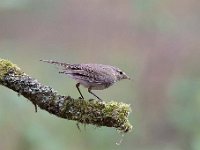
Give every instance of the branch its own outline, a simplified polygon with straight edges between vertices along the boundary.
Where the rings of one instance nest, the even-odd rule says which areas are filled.
[[[88,124],[92,124],[97,126],[101,126],[114,127],[118,130],[122,132],[126,132],[131,131],[132,127],[128,120],[128,116],[131,111],[130,105],[119,102],[113,102],[115,101],[107,102],[102,102],[95,100],[90,100],[74,99],[69,96],[64,96],[57,94],[57,91],[50,87],[42,84],[35,79],[25,74],[18,66],[7,60],[0,59],[0,84],[6,87],[11,89],[16,92],[20,95],[22,95],[29,100],[36,106],[36,105],[52,114],[65,119],[77,121],[81,123]]]

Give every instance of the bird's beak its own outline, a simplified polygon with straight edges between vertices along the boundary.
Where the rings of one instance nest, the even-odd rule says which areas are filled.
[[[131,79],[128,75],[127,78],[128,80],[132,80]]]

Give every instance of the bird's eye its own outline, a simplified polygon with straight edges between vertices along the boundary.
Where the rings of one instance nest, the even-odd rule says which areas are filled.
[[[123,73],[122,71],[119,72],[121,76]]]

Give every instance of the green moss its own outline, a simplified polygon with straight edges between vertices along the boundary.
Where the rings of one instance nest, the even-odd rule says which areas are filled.
[[[119,131],[128,132],[130,132],[132,130],[132,126],[129,121],[128,118],[129,113],[131,112],[131,108],[129,104],[127,104],[120,102],[112,101],[107,103],[105,108],[104,111],[105,111],[104,113],[113,117],[113,118],[117,118],[118,120],[118,124],[119,126],[117,127]]]
[[[87,100],[77,99],[78,100],[66,101],[62,114],[63,117],[71,120],[75,120],[81,123],[86,124],[93,124],[99,127],[102,126],[114,127],[121,132],[126,133],[126,132],[130,132],[132,128],[132,126],[128,120],[129,113],[131,112],[131,108],[129,104],[124,104],[126,103],[112,101],[110,102],[101,102],[97,100],[90,100],[92,101]]]
[[[8,72],[12,70],[12,72],[13,70],[15,74],[20,74],[18,75],[22,74],[23,74],[23,73],[19,67],[8,60],[2,59],[0,57],[0,80],[2,80],[2,79]]]
[[[128,116],[129,112],[131,112],[130,105],[124,103],[112,101],[110,103],[109,101],[106,105],[106,108],[104,109],[105,113],[111,115],[116,115],[114,114],[113,113],[113,112],[117,112],[118,113],[117,115],[122,117],[126,116]],[[120,118],[122,119],[124,118]]]
[[[124,104],[126,103],[112,101],[107,103],[103,103],[95,100],[91,101],[84,100],[78,101],[77,102],[76,106],[80,104],[80,107],[83,109],[79,111],[85,112],[81,114],[85,114],[86,115],[82,115],[81,118],[85,123],[90,122],[90,123],[94,122],[98,122],[99,125],[101,125],[101,120],[99,123],[99,118],[109,118],[114,121],[111,126],[116,127],[119,131],[124,132],[129,132],[132,130],[132,126],[128,120],[128,116],[131,111],[131,108],[129,104]],[[99,117],[98,114],[101,114]],[[86,121],[87,120],[89,121]]]

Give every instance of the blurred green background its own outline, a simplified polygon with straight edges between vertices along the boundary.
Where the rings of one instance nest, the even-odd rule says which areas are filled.
[[[70,95],[75,98],[79,96],[75,86],[75,81],[59,74],[54,66],[39,62],[40,59],[47,59],[73,63],[100,63],[113,65],[123,69],[134,80],[130,81],[126,80],[120,82],[108,89],[95,92],[103,99],[121,101],[131,104],[132,112],[129,118],[134,127],[133,132],[124,135],[123,142],[119,145],[115,145],[123,137],[115,129],[103,127],[99,128],[92,126],[82,127],[82,133],[77,129],[76,122],[61,119],[39,109],[35,114],[33,105],[22,96],[18,97],[16,93],[4,87],[0,86],[0,150],[7,150],[76,150],[80,149],[85,150],[164,150],[200,150],[200,44],[200,2],[196,0],[122,0],[53,0],[0,0],[0,57],[12,61],[17,64],[28,74],[45,84],[49,85],[58,90],[60,94]],[[88,98],[93,97],[82,88],[83,94]]]

